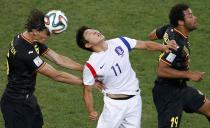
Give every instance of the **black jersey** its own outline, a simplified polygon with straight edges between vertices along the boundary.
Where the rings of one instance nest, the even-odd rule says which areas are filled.
[[[179,70],[185,71],[189,69],[189,61],[190,51],[189,46],[188,37],[185,36],[180,32],[174,28],[170,27],[166,30],[166,31],[163,37],[165,43],[169,40],[175,40],[177,44],[180,47],[176,50],[172,50],[172,52],[170,53],[162,53],[160,57],[160,61],[162,61],[169,65],[173,68]]]
[[[169,25],[167,29],[161,29],[160,27],[159,32],[162,33],[163,33],[164,30],[165,32],[163,36],[163,40],[164,38],[163,44],[167,44],[165,43],[170,40],[175,40],[177,44],[180,47],[176,50],[172,50],[172,52],[170,53],[162,53],[160,56],[159,61],[161,61],[169,65],[171,66],[169,67],[176,69],[176,70],[185,71],[189,70],[190,55],[190,51],[189,46],[188,37],[185,36],[180,32],[174,28],[170,26]],[[181,78],[173,79],[160,77],[158,76],[157,80],[160,81],[168,83],[168,82],[171,83],[179,82],[181,80],[187,81],[188,79]],[[158,32],[157,30],[156,33]],[[160,31],[161,30],[163,31]]]
[[[10,45],[7,56],[7,70],[8,80],[7,89],[16,93],[27,92],[33,92],[35,88],[36,78],[36,73],[45,63],[40,57],[40,55],[42,55],[48,51],[48,50],[47,46],[38,42],[30,42],[21,34],[16,36],[15,36],[13,40],[10,44]]]
[[[162,26],[156,29],[156,35],[158,39],[163,39],[164,34],[166,31],[170,26],[169,24]]]

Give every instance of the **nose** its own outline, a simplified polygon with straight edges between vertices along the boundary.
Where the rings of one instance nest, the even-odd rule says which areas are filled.
[[[197,18],[198,17],[194,16],[194,19],[197,20]]]

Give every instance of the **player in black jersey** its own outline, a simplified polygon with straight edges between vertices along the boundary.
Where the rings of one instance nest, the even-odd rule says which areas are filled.
[[[41,128],[43,124],[43,119],[41,111],[36,99],[36,98],[33,94],[35,90],[37,72],[57,81],[70,84],[75,84],[82,85],[82,81],[80,78],[68,73],[56,70],[50,65],[45,62],[40,56],[42,56],[55,63],[63,67],[75,70],[82,71],[83,66],[68,58],[57,53],[51,49],[46,46],[45,43],[50,36],[48,29],[44,26],[44,14],[40,11],[36,9],[31,12],[26,23],[26,31],[20,34],[16,35],[12,41],[11,41],[7,56],[7,65],[8,83],[1,99],[1,109],[5,123],[5,128]]]
[[[190,54],[190,45],[188,39],[190,32],[196,29],[197,25],[197,17],[194,16],[189,6],[185,4],[176,4],[171,10],[169,16],[170,21],[170,25],[166,25],[154,30],[148,35],[151,40],[160,39],[164,39],[164,45],[169,40],[175,40],[179,47],[179,48],[171,53],[163,53],[160,55],[159,62],[157,70],[157,78],[155,81],[155,85],[153,89],[153,98],[158,114],[158,128],[179,128],[183,109],[186,113],[199,113],[205,115],[210,122],[210,102],[203,93],[198,90],[188,86],[186,82],[190,80],[197,82],[201,81],[204,76],[204,72],[197,71],[193,71],[189,70]]]

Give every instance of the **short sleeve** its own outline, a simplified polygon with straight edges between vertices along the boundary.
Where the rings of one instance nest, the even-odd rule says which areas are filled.
[[[130,38],[121,36],[121,37],[118,38],[124,43],[124,44],[127,48],[129,52],[133,49],[136,45],[137,40],[136,39],[132,39]]]
[[[159,39],[163,39],[164,34],[166,31],[169,26],[170,28],[170,25],[165,25],[163,26],[162,26],[158,28],[157,27],[156,34],[157,38]]]
[[[83,81],[84,85],[89,85],[90,86],[94,85],[95,81],[96,74],[95,71],[92,66],[88,63],[86,63],[84,67],[83,74]]]
[[[44,60],[42,60],[40,56],[34,51],[32,52],[33,51],[28,51],[32,53],[31,54],[25,53],[27,54],[22,53],[24,54],[20,54],[21,59],[23,60],[24,64],[26,64],[28,68],[30,68],[32,72],[35,72],[41,69],[45,64]]]
[[[39,54],[41,55],[45,55],[43,54],[47,53],[48,49],[49,50],[47,46],[48,45],[42,44],[38,42],[37,45],[39,49]]]

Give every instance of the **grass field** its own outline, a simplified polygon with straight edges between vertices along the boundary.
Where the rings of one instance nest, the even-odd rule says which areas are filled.
[[[59,9],[65,12],[69,20],[69,25],[67,31],[62,34],[54,36],[47,42],[48,46],[57,52],[72,58],[82,64],[88,59],[90,53],[77,48],[75,41],[75,31],[82,25],[86,25],[101,30],[107,39],[123,35],[133,38],[147,40],[147,35],[152,29],[168,22],[168,12],[173,5],[179,2],[187,2],[191,7],[194,14],[198,17],[199,27],[197,30],[190,35],[191,49],[191,69],[205,71],[206,75],[205,79],[199,83],[190,82],[192,85],[200,90],[210,97],[210,59],[210,53],[209,49],[210,43],[209,27],[210,19],[209,0],[204,0],[200,1],[196,0],[178,0],[174,1],[162,0],[83,0],[32,0],[28,1],[24,0],[1,0],[0,9],[0,79],[0,96],[2,93],[6,84],[6,54],[9,42],[13,39],[14,35],[24,31],[25,20],[31,9],[37,8],[45,12],[52,9]],[[97,123],[88,121],[85,106],[82,99],[82,88],[56,82],[42,75],[38,75],[37,81],[36,92],[43,114],[45,123],[44,128],[94,128]],[[141,80],[141,85],[143,104],[142,128],[156,128],[157,126],[156,110],[152,100],[152,94],[153,82],[155,78],[155,72],[159,53],[150,53],[143,51],[133,51],[130,56],[133,67],[137,74],[137,77]],[[187,114],[183,113],[182,122],[181,126],[184,128],[209,128],[209,124],[203,116],[196,114]],[[96,109],[100,112],[103,106],[102,95],[98,91],[94,90],[95,103]],[[62,70],[81,76],[81,73],[61,68],[54,65],[58,69]],[[0,113],[0,128],[4,127],[2,116]]]

